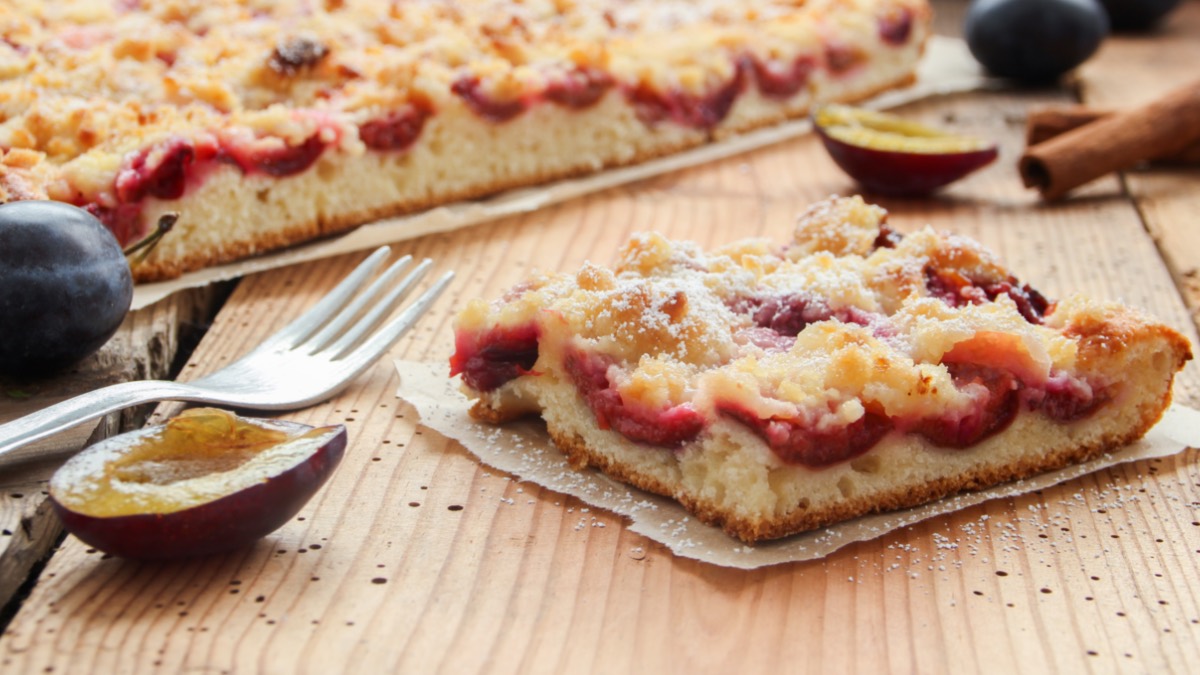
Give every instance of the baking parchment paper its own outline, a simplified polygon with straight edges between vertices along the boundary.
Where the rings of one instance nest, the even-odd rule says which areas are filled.
[[[508,191],[487,199],[456,203],[409,215],[376,221],[337,237],[230,264],[203,269],[169,281],[136,285],[132,309],[143,308],[177,291],[284,266],[362,250],[436,233],[449,231],[512,215],[529,212],[576,197],[738,154],[806,134],[812,129],[809,120],[798,120],[735,137],[651,161],[531,188]],[[976,90],[999,84],[985,76],[962,40],[934,35],[918,68],[916,81],[912,86],[889,92],[862,105],[879,109],[889,108],[933,96]]]
[[[485,464],[551,490],[580,499],[592,506],[606,509],[631,519],[630,529],[668,547],[674,554],[721,566],[746,569],[821,558],[849,544],[873,539],[894,530],[990,500],[1024,494],[1122,463],[1169,456],[1200,445],[1200,411],[1173,404],[1161,420],[1143,439],[1093,461],[981,491],[964,493],[912,509],[870,516],[770,543],[749,546],[697,520],[674,501],[624,485],[593,470],[577,471],[571,468],[562,454],[554,447],[541,421],[530,420],[495,426],[477,422],[467,414],[471,404],[448,373],[448,363],[395,362],[401,381],[398,395],[416,408],[424,425],[460,443]]]

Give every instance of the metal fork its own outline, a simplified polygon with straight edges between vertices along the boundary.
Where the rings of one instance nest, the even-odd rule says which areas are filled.
[[[34,458],[39,452],[24,446],[82,422],[131,406],[162,400],[186,401],[258,410],[294,410],[318,403],[340,391],[378,359],[427,311],[454,276],[448,271],[396,317],[377,330],[373,330],[404,299],[433,264],[427,258],[397,284],[394,280],[411,264],[412,256],[402,257],[382,273],[356,298],[351,300],[391,252],[386,245],[375,251],[316,305],[240,359],[215,372],[191,382],[149,380],[118,383],[74,397],[0,426],[0,467]]]

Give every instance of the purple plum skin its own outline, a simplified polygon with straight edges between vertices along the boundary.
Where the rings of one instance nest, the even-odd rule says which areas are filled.
[[[904,197],[925,196],[993,162],[998,156],[998,148],[992,146],[976,150],[942,154],[911,153],[876,149],[850,144],[827,135],[818,127],[817,132],[829,154],[839,167],[869,191],[880,195]]]
[[[1029,84],[1047,85],[1057,81],[1066,73],[1088,60],[1098,50],[1110,31],[1108,15],[1097,0],[972,0],[967,9],[963,24],[963,35],[972,54],[991,74]]]
[[[72,511],[51,497],[51,501],[66,529],[86,544],[111,555],[138,560],[169,560],[211,555],[245,547],[276,530],[295,516],[332,474],[344,455],[347,439],[345,426],[331,426],[331,435],[308,458],[282,473],[240,491],[197,506],[167,514],[142,514],[112,517],[96,517]],[[276,423],[306,427],[297,423],[274,421]]]
[[[63,371],[99,350],[117,331],[128,312],[134,292],[130,267],[116,239],[92,214],[70,204],[41,200],[28,200],[0,203],[0,373],[32,378]]]

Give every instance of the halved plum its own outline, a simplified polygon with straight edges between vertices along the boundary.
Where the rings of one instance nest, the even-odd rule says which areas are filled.
[[[813,112],[813,124],[825,147],[838,166],[873,193],[894,196],[923,196],[941,188],[993,162],[999,156],[996,143],[973,137],[956,134],[908,120],[895,115],[842,105],[826,105]]]
[[[328,479],[344,454],[347,433],[344,426],[313,427],[292,421],[246,418],[213,407],[187,410],[163,425],[152,426],[103,440],[68,460],[50,480],[50,499],[67,530],[86,543],[109,554],[136,559],[172,559],[213,554],[247,546],[290,520]]]

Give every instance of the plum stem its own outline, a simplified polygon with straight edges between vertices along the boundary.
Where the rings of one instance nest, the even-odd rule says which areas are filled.
[[[160,216],[155,228],[154,232],[123,250],[124,255],[131,260],[131,264],[136,265],[142,263],[166,234],[172,230],[180,215],[176,212],[167,212]],[[136,257],[130,258],[136,253]]]

